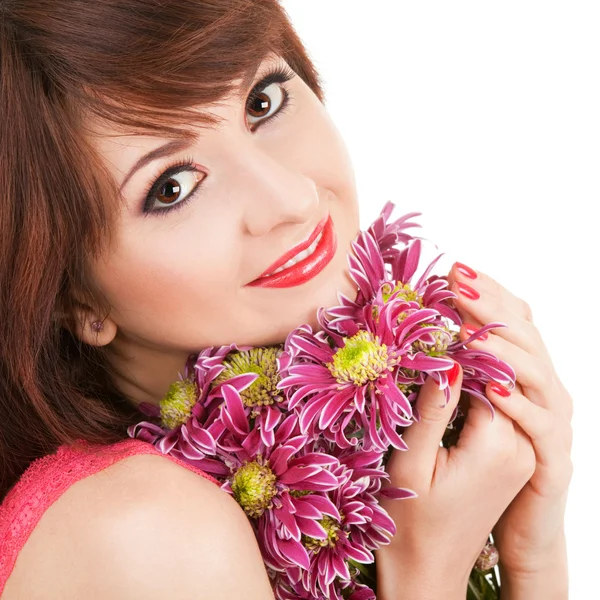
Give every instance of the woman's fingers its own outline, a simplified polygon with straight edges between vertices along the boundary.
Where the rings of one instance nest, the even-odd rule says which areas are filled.
[[[518,346],[533,355],[544,356],[549,359],[548,353],[539,331],[533,323],[532,311],[529,305],[523,300],[517,297],[487,274],[477,271],[474,279],[465,275],[461,270],[460,263],[454,263],[448,276],[448,288],[457,295],[454,302],[461,318],[466,321],[470,315],[481,323],[502,322],[508,327],[493,329],[495,334]],[[470,297],[473,291],[477,294],[477,298]],[[468,293],[463,293],[465,286]]]
[[[485,339],[478,338],[467,344],[468,348],[489,352],[513,367],[516,375],[516,391],[523,394],[532,402],[557,414],[561,414],[570,421],[573,409],[563,385],[558,379],[550,363],[542,360],[496,334],[499,330],[488,331]],[[478,329],[483,326],[473,316],[466,314],[467,322],[462,324],[459,334],[460,339],[464,342],[470,337],[467,327]]]
[[[468,454],[474,469],[476,464],[480,467],[493,460],[498,454],[502,454],[504,450],[508,450],[507,443],[514,435],[513,422],[499,410],[495,409],[493,422],[490,409],[482,400],[469,394],[468,404],[462,409],[466,416],[456,444],[448,448],[448,458],[450,463],[462,462]]]
[[[445,451],[440,444],[454,410],[459,401],[462,382],[462,369],[459,364],[455,362],[456,377],[451,387],[451,395],[450,400],[446,406],[444,390],[440,390],[437,383],[432,377],[428,377],[419,391],[416,406],[420,419],[405,429],[402,436],[409,449],[405,451],[394,451],[390,457],[387,466],[388,472],[395,479],[399,481],[410,481],[410,487],[416,481],[416,492],[420,489],[429,489],[435,469],[439,450]]]
[[[572,441],[571,428],[560,422],[561,417],[557,417],[551,412],[535,404],[522,394],[514,392],[508,397],[504,397],[490,389],[487,396],[509,417],[514,420],[531,439],[537,460],[537,467],[530,483],[539,495],[545,497],[551,497],[562,494],[567,488],[571,479],[573,467],[569,454],[571,450]]]

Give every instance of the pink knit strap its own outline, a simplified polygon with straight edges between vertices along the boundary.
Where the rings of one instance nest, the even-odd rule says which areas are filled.
[[[97,472],[128,456],[145,453],[165,456],[177,463],[220,486],[221,485],[215,478],[193,465],[171,454],[164,454],[150,443],[136,438],[128,438],[111,445],[91,444],[83,440],[78,440],[79,447],[63,445],[53,454],[47,455],[34,460],[16,483],[9,491],[0,507],[0,595],[13,569],[19,552],[44,513],[73,483]]]

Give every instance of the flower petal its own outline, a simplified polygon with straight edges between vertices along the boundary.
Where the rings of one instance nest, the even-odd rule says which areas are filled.
[[[298,541],[292,540],[278,539],[276,543],[282,555],[291,562],[306,570],[310,568],[310,560],[307,551]]]

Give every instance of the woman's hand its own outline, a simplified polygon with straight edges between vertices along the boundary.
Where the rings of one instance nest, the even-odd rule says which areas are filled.
[[[486,340],[478,339],[469,343],[467,347],[488,351],[512,366],[516,373],[517,386],[507,398],[499,394],[488,383],[487,396],[497,409],[497,414],[504,414],[513,419],[532,441],[536,457],[536,471],[504,512],[492,531],[500,556],[500,564],[508,574],[525,577],[547,568],[564,544],[564,518],[567,493],[573,470],[571,459],[572,435],[571,421],[573,410],[572,399],[557,375],[540,333],[533,323],[532,313],[528,304],[511,293],[490,277],[455,262],[448,277],[450,289],[459,297],[453,302],[463,321],[459,337],[464,341],[470,337],[467,326],[477,329],[488,323],[501,322],[508,326],[490,331]],[[470,298],[474,289],[478,298]]]
[[[403,436],[409,451],[393,450],[385,467],[391,479],[382,486],[408,487],[419,495],[415,498],[397,500],[380,496],[380,503],[394,521],[397,531],[390,544],[376,551],[378,599],[391,600],[418,599],[423,600],[443,598],[464,600],[471,571],[499,517],[533,474],[536,466],[535,454],[529,437],[506,415],[498,410],[495,420],[491,422],[489,409],[481,400],[472,404],[465,418],[458,443],[448,449],[440,445],[450,418],[459,401],[462,382],[462,370],[457,362],[454,368],[456,377],[451,385],[451,399],[446,407],[444,393],[430,376],[419,391],[416,404],[421,420],[404,429]]]

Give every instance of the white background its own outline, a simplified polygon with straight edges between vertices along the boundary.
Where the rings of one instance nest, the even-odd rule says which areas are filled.
[[[445,275],[456,259],[486,273],[531,305],[535,322],[548,347],[558,373],[574,400],[573,474],[566,517],[571,599],[600,597],[600,500],[598,496],[600,407],[598,296],[600,161],[600,2],[466,1],[430,1],[426,2],[323,0],[281,0],[325,81],[326,105],[347,144],[356,173],[363,228],[370,224],[388,199],[396,203],[395,216],[419,210],[422,229],[410,230],[435,242],[444,254],[433,271]]]

